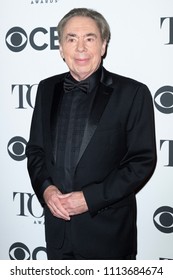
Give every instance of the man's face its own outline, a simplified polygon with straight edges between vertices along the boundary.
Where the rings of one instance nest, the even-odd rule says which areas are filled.
[[[96,71],[101,63],[101,59],[105,52],[106,48],[106,41],[103,42],[98,28],[94,20],[88,17],[75,16],[68,21],[64,27],[63,34],[60,46],[60,53],[62,57],[65,61],[73,77],[77,80],[82,80],[86,78]]]

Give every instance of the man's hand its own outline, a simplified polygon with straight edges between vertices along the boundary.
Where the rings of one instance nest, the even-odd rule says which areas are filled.
[[[87,206],[85,198],[82,191],[78,191],[76,192],[72,192],[68,194],[62,195],[64,194],[59,195],[59,197],[61,204],[64,208],[69,214],[71,216],[81,214],[87,211],[88,211],[88,206]]]
[[[70,216],[81,214],[87,211],[88,211],[88,207],[86,203],[85,198],[82,191],[67,193],[69,194],[63,194],[59,191],[57,187],[53,185],[50,185],[44,192],[44,199],[52,214],[56,217],[66,220],[70,220]]]
[[[43,196],[45,201],[45,202],[49,208],[52,214],[57,217],[66,220],[70,220],[70,216],[68,212],[64,207],[61,202],[60,197],[61,196],[62,198],[62,194],[55,185],[50,185],[44,192]]]

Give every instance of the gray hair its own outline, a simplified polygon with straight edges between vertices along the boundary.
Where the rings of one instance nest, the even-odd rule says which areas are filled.
[[[96,23],[99,29],[102,41],[105,41],[106,39],[107,44],[109,43],[111,35],[109,24],[103,16],[103,15],[96,11],[92,9],[82,8],[74,8],[65,15],[60,21],[57,27],[59,42],[61,43],[63,32],[65,26],[68,21],[69,20],[73,17],[77,16],[88,17],[94,20]]]

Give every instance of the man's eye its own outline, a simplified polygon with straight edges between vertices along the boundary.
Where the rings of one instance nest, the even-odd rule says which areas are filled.
[[[68,42],[72,43],[76,41],[75,40],[74,38],[68,38],[67,41]]]
[[[93,42],[94,40],[94,38],[92,37],[88,37],[87,40],[89,42]]]

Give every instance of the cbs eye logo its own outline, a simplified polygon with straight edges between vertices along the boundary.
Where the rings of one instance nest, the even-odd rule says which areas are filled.
[[[17,243],[12,244],[9,250],[9,256],[10,260],[30,260],[30,259],[34,260],[38,260],[39,258],[39,254],[46,253],[46,248],[44,247],[38,247],[33,250],[33,252],[30,252],[29,248],[24,244],[20,242],[15,242]],[[46,256],[42,257],[43,258]]]
[[[23,50],[26,47],[28,39],[25,30],[19,27],[13,27],[7,32],[6,37],[6,43],[9,49],[14,52],[19,52]]]
[[[153,220],[154,224],[158,230],[164,233],[173,233],[173,208],[172,208],[168,206],[165,206],[158,208],[155,212],[153,216]]]
[[[20,161],[24,160],[26,157],[25,153],[25,149],[27,142],[25,139],[19,136],[15,136],[17,137],[13,137],[9,142],[7,147],[8,153],[13,160]]]
[[[171,86],[163,86],[155,93],[154,100],[155,107],[162,113],[167,114],[173,113],[173,87]]]

